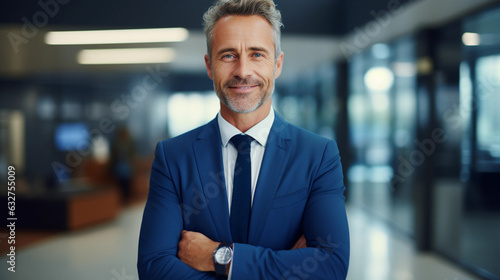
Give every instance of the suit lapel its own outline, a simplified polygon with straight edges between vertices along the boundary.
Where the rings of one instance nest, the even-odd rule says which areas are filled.
[[[230,241],[231,237],[229,221],[229,213],[222,158],[221,143],[220,135],[217,122],[217,117],[202,130],[197,140],[193,143],[193,147],[199,174],[207,204],[219,241]]]
[[[276,114],[275,119],[268,138],[255,192],[251,215],[249,238],[249,244],[258,244],[266,220],[282,178],[289,155],[290,138],[288,136],[287,124],[280,116]]]

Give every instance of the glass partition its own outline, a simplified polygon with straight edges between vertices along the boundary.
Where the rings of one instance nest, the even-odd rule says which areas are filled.
[[[459,142],[454,154],[460,154],[459,160],[439,154],[436,160],[451,166],[459,162],[461,171],[454,176],[442,172],[438,173],[435,195],[436,206],[434,220],[434,246],[436,250],[481,274],[486,279],[499,279],[500,271],[498,264],[500,253],[500,185],[500,42],[500,8],[498,5],[466,18],[462,28],[463,61],[460,66],[459,80],[460,88],[459,100],[439,99],[437,105],[445,108],[442,119],[450,126],[448,130],[449,143],[445,146],[449,147],[455,142]],[[462,132],[458,135],[454,131]]]
[[[348,178],[351,189],[352,201],[363,205],[377,215],[388,221],[397,228],[409,234],[413,234],[413,206],[411,181],[407,177],[394,185],[394,177],[398,175],[397,170],[400,163],[400,158],[406,156],[411,150],[415,136],[416,96],[416,74],[415,43],[413,37],[405,37],[388,44],[375,44],[367,51],[352,57],[349,64],[349,91],[348,106],[351,146],[353,157],[353,165],[348,171]]]

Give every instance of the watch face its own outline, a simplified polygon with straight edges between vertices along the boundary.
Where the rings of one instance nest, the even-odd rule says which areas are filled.
[[[218,263],[224,265],[228,264],[232,258],[232,250],[228,247],[222,247],[216,251],[215,255],[215,259],[217,262]]]

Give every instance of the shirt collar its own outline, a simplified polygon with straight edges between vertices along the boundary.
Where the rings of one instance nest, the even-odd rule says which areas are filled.
[[[256,140],[259,144],[265,147],[267,142],[268,137],[271,128],[274,121],[275,115],[274,111],[272,107],[269,113],[266,118],[265,118],[257,124],[250,128],[245,134],[250,136]],[[243,134],[243,133],[223,118],[219,111],[217,118],[223,146],[225,147],[233,136],[239,134]]]

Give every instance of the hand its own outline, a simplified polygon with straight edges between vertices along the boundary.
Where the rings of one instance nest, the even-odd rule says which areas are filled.
[[[194,268],[200,271],[215,271],[213,260],[213,253],[220,243],[213,241],[204,235],[200,233],[183,230],[181,233],[181,239],[178,245],[178,256],[181,261]]]
[[[302,235],[297,241],[293,247],[292,246],[291,250],[296,249],[305,248],[307,247],[306,240],[304,235]]]

